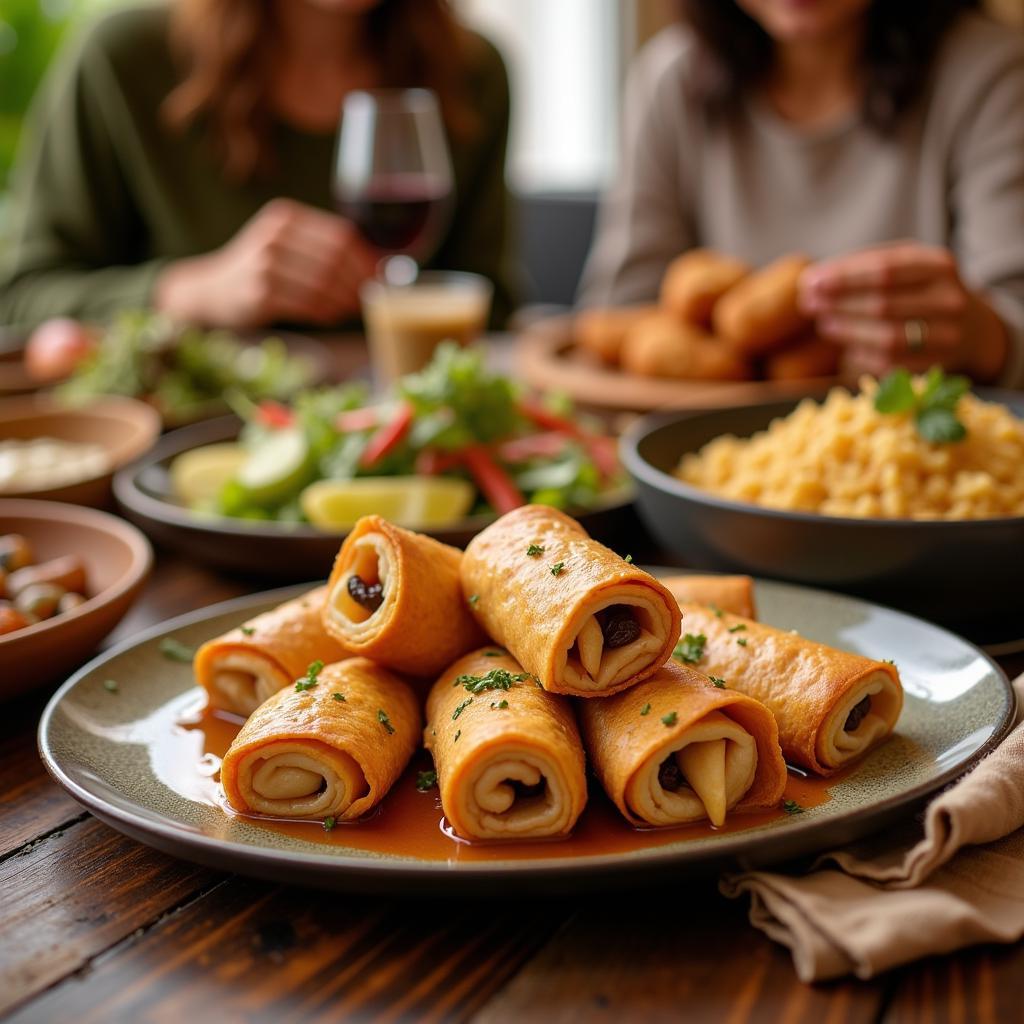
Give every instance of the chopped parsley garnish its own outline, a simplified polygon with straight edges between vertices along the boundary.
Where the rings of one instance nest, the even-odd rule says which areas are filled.
[[[195,655],[195,649],[191,648],[172,637],[166,637],[161,640],[159,647],[160,652],[166,659],[185,663],[191,663]]]
[[[255,632],[255,628],[250,626],[244,625],[240,627],[240,631],[247,636],[252,636]]]
[[[345,695],[339,692],[335,692],[331,694],[333,700],[339,702],[346,702],[346,698]]]
[[[895,667],[895,661],[892,659],[882,659],[883,663],[885,663],[891,665]]]
[[[496,708],[500,710],[507,709],[509,705],[507,699],[504,699],[499,702],[491,702],[490,706],[492,709]]]
[[[726,682],[723,678],[715,676],[709,676],[708,678],[716,688],[726,688]]]
[[[107,679],[103,681],[103,686],[106,691],[112,693],[117,693],[119,690],[119,685],[114,679]]]
[[[476,605],[480,598],[480,596],[477,592],[477,594],[473,594],[468,597],[468,601],[470,605]]]
[[[694,635],[687,632],[673,650],[673,658],[689,664],[696,664],[703,657],[707,640],[704,634]]]
[[[720,607],[713,603],[709,603],[708,606],[717,618],[722,618],[723,614],[723,611]]]
[[[661,718],[662,723],[667,727],[670,727],[676,724],[678,720],[678,716],[676,711],[672,711]]]
[[[545,547],[542,545],[534,544],[530,544],[527,549],[526,554],[530,557],[538,557],[545,552]]]
[[[469,705],[473,702],[473,698],[469,697],[457,705],[452,714],[452,720],[456,720]]]
[[[926,375],[923,390],[919,393],[914,387],[912,375],[905,369],[896,369],[880,381],[874,400],[874,409],[884,414],[911,413],[918,433],[924,440],[934,443],[952,443],[963,441],[968,431],[955,412],[960,399],[970,391],[970,382],[966,377],[954,375],[946,376],[941,367],[933,367]]]
[[[325,832],[329,832],[335,827],[336,821],[335,817],[329,816],[324,819],[323,824],[323,828]]]
[[[484,657],[501,657],[504,652],[496,650],[492,650],[484,652]]]
[[[462,685],[470,694],[478,694],[490,690],[510,690],[514,684],[530,679],[530,673],[514,674],[503,668],[495,668],[480,676],[468,674],[458,676],[454,682],[454,686]]]
[[[738,637],[736,641],[738,645],[745,647],[747,646],[748,642],[747,638],[742,637]]]
[[[651,709],[651,703],[645,703],[645,705],[641,708],[640,713],[641,716],[645,716],[648,715]]]
[[[739,623],[728,628],[728,632],[731,634],[744,631],[748,628],[744,623]]]
[[[453,739],[453,743],[458,742],[459,739],[461,735],[461,729],[456,732],[456,733]]]
[[[565,570],[563,560],[553,564],[550,569],[551,574],[556,577],[562,574]]]
[[[633,564],[633,557],[630,553],[624,556],[624,561],[628,564]]]
[[[426,792],[436,785],[437,781],[437,773],[433,770],[421,771],[417,772],[416,789],[421,792]]]
[[[383,709],[378,709],[377,714],[377,718],[385,730],[389,735],[394,734],[395,730],[394,726],[392,725],[388,715]]]
[[[311,663],[308,667],[305,676],[295,680],[295,692],[302,692],[310,689],[318,685],[318,677],[324,666],[322,661],[318,660]]]
[[[795,801],[788,799],[784,799],[782,802],[782,808],[786,814],[793,815],[803,813],[804,808]]]

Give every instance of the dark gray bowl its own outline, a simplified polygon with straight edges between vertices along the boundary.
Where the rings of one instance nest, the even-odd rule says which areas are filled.
[[[853,593],[936,620],[987,644],[1024,638],[1024,517],[955,522],[849,518],[773,510],[720,498],[678,480],[671,473],[681,457],[723,434],[750,436],[796,407],[797,401],[784,401],[688,414],[656,414],[637,421],[622,438],[621,456],[636,485],[636,500],[640,515],[660,543],[693,567],[749,573]],[[1004,403],[1018,416],[1024,415],[1024,396],[1010,392],[980,391],[983,398]]]

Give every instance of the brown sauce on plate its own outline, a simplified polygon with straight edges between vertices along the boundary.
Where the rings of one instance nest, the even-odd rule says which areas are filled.
[[[247,820],[293,838],[340,849],[360,850],[401,857],[435,861],[468,861],[521,860],[609,855],[657,847],[684,840],[736,833],[788,816],[783,807],[732,815],[720,829],[704,823],[665,829],[636,829],[626,822],[595,781],[591,781],[587,805],[573,833],[567,839],[526,842],[468,843],[448,833],[436,786],[423,793],[416,789],[417,772],[433,769],[429,754],[420,750],[385,799],[369,816],[355,823],[340,823],[327,832],[320,821],[290,821],[252,817]],[[222,758],[241,726],[241,720],[206,710],[181,723],[188,731],[200,731],[204,738],[204,754]],[[809,778],[791,768],[783,798],[808,809],[830,800],[829,789],[849,773],[849,769],[827,779]],[[236,813],[225,807],[226,814]]]

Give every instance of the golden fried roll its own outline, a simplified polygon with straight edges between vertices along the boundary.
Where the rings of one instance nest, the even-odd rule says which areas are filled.
[[[670,263],[662,280],[660,296],[662,306],[687,322],[702,325],[709,325],[714,306],[721,297],[750,273],[750,267],[742,261],[712,250],[696,248],[684,253]]]
[[[682,322],[670,314],[662,312],[649,315],[635,324],[624,339],[620,356],[621,366],[629,372],[641,375],[697,380],[741,380],[750,376],[750,365],[700,327]]]
[[[455,832],[466,839],[539,839],[568,835],[585,806],[587,795],[583,750],[572,709],[566,698],[544,692],[511,656],[488,657],[485,647],[458,660],[437,680],[428,697],[425,745],[433,754],[444,813]]]
[[[861,756],[891,733],[902,708],[903,690],[895,666],[840,650],[728,613],[720,615],[700,604],[681,605],[683,626],[687,634],[706,637],[702,656],[693,664],[699,671],[725,679],[727,687],[743,692],[767,705],[778,721],[781,747],[788,762],[826,776]]]
[[[247,716],[271,696],[303,674],[310,663],[318,660],[328,664],[348,656],[345,649],[327,634],[321,620],[321,612],[326,594],[326,587],[318,587],[310,592],[256,617],[219,637],[206,642],[198,650],[192,664],[197,682],[207,690],[209,703],[214,707]]]
[[[603,700],[584,702],[579,710],[587,755],[607,793],[627,819],[637,825],[670,826],[706,820],[721,827],[729,813],[774,806],[781,800],[786,780],[786,767],[780,749],[776,721],[764,704],[733,690],[718,687],[699,672],[670,662],[649,678],[624,693]]]
[[[322,612],[325,630],[352,653],[364,655],[385,666],[417,677],[435,676],[457,657],[487,641],[464,603],[458,574],[463,553],[431,538],[393,525],[376,514],[361,518],[341,546],[328,585],[328,595]]]
[[[839,370],[840,347],[826,340],[812,335],[798,341],[782,350],[769,355],[764,362],[765,376],[771,380],[799,380],[835,376]]]
[[[229,804],[239,812],[285,818],[353,820],[370,810],[384,797],[405,768],[420,739],[421,719],[417,702],[406,682],[365,658],[351,658],[322,668],[309,688],[299,691],[293,686],[280,690],[254,712],[238,734],[221,763],[221,779]]]
[[[573,335],[577,344],[606,364],[615,365],[619,362],[620,351],[625,336],[636,323],[656,310],[656,306],[644,306],[585,309],[576,314],[573,323]]]
[[[550,692],[587,697],[602,696],[630,687],[658,669],[667,659],[679,634],[679,608],[664,585],[591,538],[575,520],[552,508],[530,504],[508,513],[482,531],[467,547],[462,566],[462,584],[475,616],[489,635],[505,647]]]
[[[697,603],[749,618],[756,618],[753,582],[751,577],[743,575],[694,575],[660,577],[661,581],[680,604]]]
[[[760,355],[781,347],[785,341],[803,329],[808,322],[798,306],[798,279],[809,262],[805,256],[797,254],[781,258],[743,280],[719,300],[713,311],[714,332],[737,354],[748,357]]]

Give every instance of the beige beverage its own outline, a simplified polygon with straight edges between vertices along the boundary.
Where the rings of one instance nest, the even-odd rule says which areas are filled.
[[[486,326],[491,300],[491,283],[486,279],[473,274],[450,273],[424,273],[414,283],[398,286],[375,280],[367,283],[362,290],[363,312],[376,384],[383,386],[405,374],[420,370],[429,362],[437,345],[449,339],[465,345],[474,340]]]

